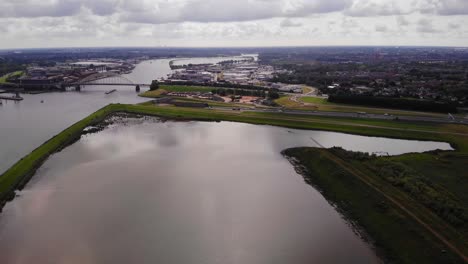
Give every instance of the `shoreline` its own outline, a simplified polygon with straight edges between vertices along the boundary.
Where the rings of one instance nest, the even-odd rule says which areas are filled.
[[[157,107],[150,105],[140,105],[110,104],[97,111],[67,128],[47,141],[17,162],[0,176],[0,211],[7,202],[15,198],[16,190],[21,190],[35,174],[35,173],[50,156],[62,150],[80,139],[82,135],[99,131],[103,125],[99,125],[110,116],[117,114],[144,116],[155,116],[165,120],[218,122],[222,121],[239,122],[260,125],[267,125],[306,130],[319,130],[375,137],[383,137],[425,141],[423,140],[449,142],[454,149],[453,151],[439,151],[443,153],[457,155],[463,158],[468,149],[468,133],[456,135],[450,133],[462,131],[467,127],[458,125],[452,130],[444,130],[447,126],[441,125],[434,127],[432,131],[412,131],[408,129],[409,124],[386,122],[374,122],[385,127],[360,127],[364,124],[370,124],[364,120],[355,120],[332,118],[294,118],[284,114],[246,113],[235,113],[228,111],[220,111],[175,107]],[[376,241],[376,249],[380,248],[379,239],[374,237],[375,232],[370,232],[369,241]],[[359,219],[355,222],[353,217],[349,217],[351,223],[359,227],[364,226],[360,223]],[[414,156],[434,155],[433,152],[413,154]],[[336,203],[339,213],[341,210],[339,203]],[[362,228],[364,234],[368,232],[367,228]],[[341,121],[349,121],[346,123],[338,123]],[[401,125],[398,131],[394,130]],[[89,131],[84,129],[91,127]],[[321,151],[328,151],[326,148]]]
[[[401,201],[413,202],[404,197],[396,201],[393,193],[385,188],[395,188],[388,184],[377,188],[356,175],[346,167],[334,160],[333,156],[334,149],[325,149],[306,147],[285,149],[282,154],[294,167],[297,173],[303,177],[305,182],[321,193],[331,206],[335,208],[352,227],[356,227],[356,231],[369,243],[384,263],[457,263],[466,261],[466,248],[463,238],[458,238],[453,232],[452,225],[446,227],[450,229],[441,228],[439,224],[431,222],[431,226],[424,225],[420,222],[421,218],[428,220],[418,207],[417,214],[401,206]],[[376,159],[385,159],[385,157],[380,157]],[[350,154],[354,152],[344,151]],[[448,241],[447,237],[453,238]],[[342,161],[348,163],[347,159]]]

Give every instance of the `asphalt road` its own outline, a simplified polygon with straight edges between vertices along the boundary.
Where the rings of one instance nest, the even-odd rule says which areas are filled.
[[[430,122],[435,123],[456,124],[454,123],[463,124],[468,124],[468,118],[457,118],[451,119],[447,114],[447,118],[439,117],[415,116],[397,115],[375,114],[367,113],[345,112],[337,112],[315,111],[292,110],[286,109],[261,109],[243,108],[239,110],[231,110],[234,111],[259,112],[280,113],[284,114],[301,115],[313,116],[330,117],[362,118],[366,119],[389,120],[411,121],[418,122]],[[226,110],[226,108],[218,107],[213,108],[215,109]],[[232,108],[234,109],[238,109],[240,108]]]

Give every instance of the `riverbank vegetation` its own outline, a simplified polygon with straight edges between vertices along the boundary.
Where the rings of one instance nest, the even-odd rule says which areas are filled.
[[[448,184],[443,184],[433,177],[436,173],[447,173],[459,180],[466,181],[466,175],[453,173],[446,170],[438,170],[433,174],[422,174],[412,166],[401,163],[396,160],[401,159],[413,160],[415,154],[403,155],[396,157],[376,157],[361,153],[348,152],[338,148],[329,149],[305,148],[286,149],[283,154],[290,158],[307,182],[320,190],[326,199],[332,203],[349,219],[357,223],[371,238],[378,251],[389,263],[463,263],[463,259],[460,255],[466,255],[467,251],[466,242],[466,201],[457,196],[458,192],[447,188]],[[430,155],[434,158],[447,159],[446,155],[455,155],[448,152],[435,152],[424,156]],[[457,168],[464,168],[466,160],[456,163]],[[450,222],[451,216],[455,220]]]
[[[383,248],[387,256],[396,262],[409,263],[457,263],[456,250],[466,255],[466,210],[468,197],[466,193],[466,165],[468,161],[468,126],[456,125],[400,122],[380,120],[322,117],[285,114],[281,113],[202,109],[167,106],[156,106],[150,103],[137,105],[112,104],[105,107],[73,125],[51,139],[33,151],[14,165],[0,177],[0,198],[2,202],[14,197],[14,190],[22,187],[49,156],[79,139],[86,127],[99,123],[112,113],[126,113],[158,116],[162,118],[182,120],[217,121],[230,121],[304,129],[325,130],[371,136],[440,141],[450,142],[457,150],[452,152],[436,152],[377,158],[363,154],[349,153],[340,150],[308,149],[289,150],[284,154],[295,158],[307,169],[306,180],[322,189],[324,196],[345,212],[351,220],[355,220],[368,232],[378,248]],[[430,230],[443,235],[437,238]],[[444,241],[448,241],[453,248],[448,247]]]

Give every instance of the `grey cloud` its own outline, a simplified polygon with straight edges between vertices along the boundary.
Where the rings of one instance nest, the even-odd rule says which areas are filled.
[[[461,27],[461,25],[456,23],[449,23],[448,26],[449,29],[460,29]]]
[[[123,20],[142,23],[152,23],[157,24],[166,23],[189,22],[234,22],[251,21],[281,17],[287,18],[302,17],[319,13],[326,13],[344,10],[350,4],[350,0],[332,0],[328,1],[314,0],[244,0],[230,1],[208,0],[193,0],[184,4],[180,4],[174,9],[171,4],[164,8],[154,7],[147,9],[143,16],[141,12],[137,13],[123,11]]]
[[[468,0],[417,0],[415,6],[418,11],[424,14],[434,14],[443,16],[460,15],[468,15]]]
[[[355,19],[347,18],[345,16],[341,22],[341,27],[345,29],[355,28],[359,27],[359,25],[356,21]]]
[[[437,13],[441,15],[464,15],[468,14],[468,1],[464,0],[442,0],[444,1],[439,1],[437,7]]]
[[[358,17],[382,16],[399,15],[406,14],[411,11],[406,11],[401,8],[395,1],[391,1],[387,2],[372,0],[356,0],[351,7],[344,12],[346,15]]]
[[[286,16],[295,17],[302,16],[306,16],[311,14],[326,13],[336,12],[340,12],[345,10],[351,6],[354,0],[330,0],[326,1],[320,0],[302,0],[300,4],[296,5],[295,8],[284,14]]]
[[[70,16],[74,15],[80,11],[81,5],[80,1],[72,0],[55,1],[52,3],[44,3],[40,1],[26,0],[18,2],[12,1],[5,1],[0,2],[0,17],[43,17],[47,16],[52,17]]]
[[[101,0],[97,1],[91,0],[55,0],[51,1],[29,0],[24,0],[22,1],[4,1],[0,2],[0,17],[13,17],[17,18],[22,17],[26,18],[39,17],[66,17],[76,15],[83,9],[87,9],[94,13],[94,14],[103,16],[112,14],[117,11],[117,7],[121,0]]]
[[[417,31],[423,33],[435,33],[440,32],[436,29],[435,29],[433,25],[431,20],[423,18],[424,19],[420,19],[417,23]]]
[[[397,19],[397,22],[398,26],[402,27],[407,26],[411,23],[403,16],[399,16],[395,19]]]
[[[342,11],[351,5],[352,0],[330,0],[326,1],[318,0],[240,0],[234,1],[228,0],[224,1],[218,0],[52,0],[48,1],[34,0],[25,0],[21,1],[3,0],[0,4],[0,17],[53,17],[72,16],[77,14],[84,9],[89,10],[96,15],[103,16],[118,15],[123,21],[154,24],[188,22],[229,22],[250,21],[280,17],[301,17],[319,13],[325,13]]]
[[[281,27],[300,27],[304,24],[298,22],[294,22],[294,21],[288,18],[283,20],[282,20],[280,24]]]
[[[416,12],[443,15],[463,15],[468,14],[468,0],[413,0],[413,6],[404,0],[385,1],[379,0],[250,0],[21,0],[17,1],[11,0],[0,0],[0,17],[10,17],[14,18],[23,17],[64,17],[77,15],[84,10],[88,10],[97,16],[118,16],[125,22],[156,24],[188,22],[234,22],[251,21],[274,18],[287,18],[306,17],[311,15],[335,12],[340,12],[348,16],[361,17],[368,17],[410,14]]]
[[[375,30],[378,32],[387,32],[388,30],[387,26],[385,25],[379,24],[375,26]]]
[[[208,0],[202,1],[192,1],[183,7],[179,15],[180,21],[203,22],[224,22],[247,21],[263,19],[275,17],[282,15],[281,5],[281,1],[273,1],[269,2],[265,1],[252,1],[246,0],[230,1]]]

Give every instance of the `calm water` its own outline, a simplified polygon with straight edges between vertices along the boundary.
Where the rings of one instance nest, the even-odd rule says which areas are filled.
[[[88,135],[63,151],[52,156],[15,200],[7,204],[0,218],[0,263],[251,263],[378,263],[378,259],[368,245],[361,240],[318,192],[304,182],[291,165],[280,153],[285,148],[299,146],[316,146],[312,138],[326,146],[341,145],[349,149],[398,153],[446,146],[441,143],[372,138],[335,133],[312,131],[303,131],[274,127],[225,122],[217,123],[191,122],[160,122],[154,118],[126,119],[96,134]]]
[[[138,97],[134,87],[123,87],[87,86],[80,92],[60,92],[35,95],[21,95],[25,98],[22,102],[4,101],[0,107],[0,174],[2,173],[17,161],[47,140],[72,124],[110,103],[136,103],[148,100]],[[165,77],[171,72],[169,65],[169,60],[163,59],[161,60],[146,61],[139,64],[131,74],[125,75],[132,80],[141,83],[149,83],[154,79]],[[105,96],[105,91],[115,88],[119,91]]]

